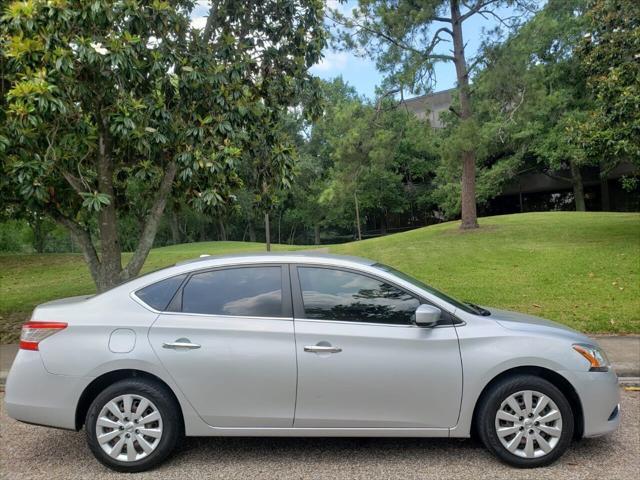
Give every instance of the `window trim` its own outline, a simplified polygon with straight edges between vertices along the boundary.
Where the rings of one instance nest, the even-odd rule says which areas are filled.
[[[401,286],[394,282],[365,271],[347,267],[330,265],[306,263],[291,263],[289,267],[292,290],[293,304],[293,313],[294,321],[317,322],[327,322],[354,325],[358,325],[412,328],[430,328],[451,327],[456,324],[457,319],[454,315],[420,295]],[[406,324],[365,322],[367,321],[358,322],[336,319],[324,319],[308,318],[305,313],[300,279],[298,273],[298,267],[324,269],[342,271],[371,278],[379,282],[386,283],[394,287],[418,300],[420,304],[426,304],[435,306],[450,317],[450,321],[433,327],[425,327],[417,325],[414,321]]]
[[[225,265],[201,269],[190,271],[170,302],[169,303],[166,310],[159,313],[177,315],[185,315],[205,317],[219,317],[261,319],[287,319],[291,320],[293,317],[293,311],[291,299],[291,292],[289,274],[287,264],[266,262],[264,263],[256,263],[236,265]],[[231,315],[207,313],[187,312],[182,311],[182,302],[184,289],[193,276],[214,271],[229,270],[233,270],[245,268],[263,268],[266,267],[279,267],[281,271],[282,308],[281,315],[277,316],[243,315]]]

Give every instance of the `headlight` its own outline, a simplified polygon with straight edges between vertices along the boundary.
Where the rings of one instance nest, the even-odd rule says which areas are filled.
[[[590,371],[595,371],[604,372],[608,371],[610,364],[605,352],[601,349],[592,345],[584,344],[574,344],[573,349],[585,358],[590,364]]]

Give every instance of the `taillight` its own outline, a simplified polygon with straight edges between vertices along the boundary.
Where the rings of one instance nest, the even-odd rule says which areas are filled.
[[[39,342],[67,327],[67,323],[61,322],[52,322],[30,321],[23,325],[20,338],[19,348],[26,350],[33,350],[37,351]]]

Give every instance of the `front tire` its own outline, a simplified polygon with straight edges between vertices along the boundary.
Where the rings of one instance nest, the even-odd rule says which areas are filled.
[[[478,429],[480,437],[487,449],[504,462],[517,468],[532,468],[546,466],[557,460],[567,449],[573,436],[574,426],[574,419],[571,407],[563,393],[547,380],[531,375],[507,377],[494,386],[485,397],[479,411],[478,422]]]
[[[119,381],[108,387],[95,398],[88,410],[85,423],[88,443],[89,447],[97,459],[106,466],[118,472],[139,472],[153,468],[166,459],[174,450],[181,432],[177,406],[172,396],[161,384],[145,379],[133,378]]]

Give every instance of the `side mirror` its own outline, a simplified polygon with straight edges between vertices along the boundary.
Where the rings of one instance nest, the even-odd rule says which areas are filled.
[[[435,306],[424,304],[420,304],[416,310],[415,315],[415,321],[416,325],[424,327],[432,327],[436,325],[440,318],[441,314],[441,310]]]

